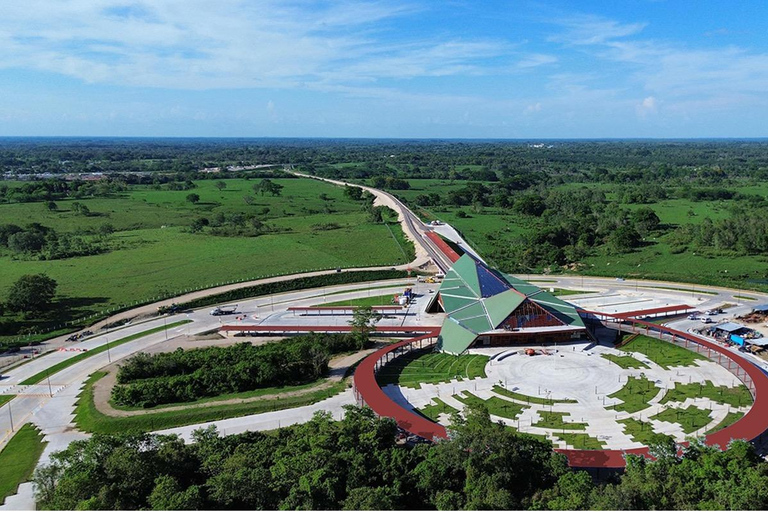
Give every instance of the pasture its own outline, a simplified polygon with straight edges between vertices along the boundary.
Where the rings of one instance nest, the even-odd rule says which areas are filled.
[[[13,203],[0,205],[3,222],[24,226],[34,221],[63,233],[82,234],[86,237],[106,223],[116,230],[107,237],[108,252],[89,256],[47,261],[19,257],[8,250],[0,253],[0,298],[5,298],[12,283],[25,274],[45,273],[58,282],[58,314],[47,320],[25,321],[6,328],[9,335],[20,327],[39,328],[159,296],[265,276],[339,267],[386,266],[406,263],[413,248],[404,247],[400,225],[370,224],[362,203],[347,198],[340,187],[308,179],[273,179],[284,188],[279,196],[255,193],[252,187],[260,180],[225,179],[226,188],[219,191],[214,180],[197,181],[193,190],[157,190],[151,186],[131,186],[128,191],[115,196],[77,199],[92,212],[87,217],[72,210],[73,200],[55,201],[59,209],[50,212],[45,203]],[[255,237],[216,236],[208,232],[192,233],[189,227],[195,219],[237,214],[257,216],[268,228],[267,233]],[[195,205],[185,197],[193,192],[201,198]]]

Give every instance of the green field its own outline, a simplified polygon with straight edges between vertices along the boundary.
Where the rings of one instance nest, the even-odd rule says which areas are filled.
[[[625,426],[623,431],[632,438],[636,442],[641,443],[647,446],[652,440],[659,435],[653,431],[652,425],[648,422],[644,422],[631,418],[628,418],[617,421]]]
[[[513,420],[525,409],[523,406],[498,397],[494,397],[484,400],[469,392],[465,391],[463,395],[454,395],[454,398],[466,405],[476,405],[481,404],[486,406],[490,414],[501,417]]]
[[[707,434],[715,432],[723,429],[733,424],[744,416],[744,413],[737,411],[732,411],[734,412],[729,412],[723,420],[710,430],[707,433]]]
[[[191,320],[182,320],[167,325],[154,328],[131,335],[105,344],[60,362],[26,379],[19,384],[24,385],[31,385],[36,384],[48,377],[83,360],[107,351],[107,350],[142,337],[192,322]]]
[[[478,377],[486,378],[485,367],[490,358],[480,355],[467,355],[457,356],[432,352],[430,348],[412,352],[399,356],[383,368],[377,374],[377,381],[382,386],[393,384],[406,387],[419,388],[421,383],[435,383],[448,382],[453,379],[472,379]]]
[[[601,357],[610,361],[625,369],[635,368],[638,369],[649,369],[648,365],[630,356],[618,356],[611,354],[601,354]]]
[[[703,397],[719,403],[728,404],[733,407],[747,406],[753,404],[753,397],[747,388],[742,383],[735,387],[721,386],[714,386],[712,382],[708,381],[704,384],[698,383],[693,383],[685,384],[677,383],[674,388],[667,391],[660,403],[665,404],[669,402],[684,402],[686,398],[696,398]]]
[[[622,403],[608,408],[631,413],[643,410],[649,406],[649,401],[659,394],[660,389],[652,382],[644,377],[634,378],[630,377],[625,385],[619,391],[607,396],[622,400]]]
[[[530,404],[550,405],[568,403],[577,403],[577,400],[567,399],[552,399],[530,396],[510,391],[499,385],[494,385],[492,389],[497,394],[522,402]]]
[[[20,484],[29,481],[46,444],[43,440],[43,436],[32,424],[25,424],[11,439],[5,447],[0,452],[0,506],[4,503],[7,497],[16,493]]]
[[[385,295],[380,295],[369,297],[365,297],[325,303],[319,303],[315,306],[347,306],[366,307],[371,306],[392,305],[393,294],[389,294]]]
[[[9,402],[17,395],[10,395],[2,394],[4,395],[0,395],[0,407]]]
[[[643,335],[639,335],[620,349],[629,352],[636,352],[644,354],[649,359],[665,369],[669,369],[676,366],[693,366],[696,360],[707,360],[705,357],[692,351],[665,341]]]
[[[67,320],[185,291],[266,276],[322,269],[401,264],[411,261],[412,247],[401,247],[404,241],[400,225],[371,224],[361,204],[344,196],[343,188],[309,179],[273,179],[284,187],[281,196],[255,195],[251,188],[255,181],[230,179],[222,192],[214,188],[215,181],[199,181],[193,191],[154,190],[149,186],[134,186],[130,191],[112,198],[78,199],[92,211],[92,216],[74,215],[69,200],[56,201],[60,210],[50,213],[43,203],[0,204],[2,222],[22,225],[37,222],[61,232],[73,232],[96,228],[108,222],[117,230],[109,238],[110,252],[96,255],[49,261],[13,259],[10,253],[0,253],[0,298],[4,298],[11,284],[23,274],[45,273],[58,282],[58,314],[44,322],[21,322],[25,325],[40,328],[53,328]],[[219,214],[255,214],[274,232],[255,237],[231,237],[189,232],[188,227],[197,217],[211,218]],[[194,206],[184,199],[191,192],[198,194],[201,201]],[[243,196],[252,196],[252,205],[245,204]]]
[[[710,411],[700,409],[694,406],[690,406],[684,409],[669,408],[652,417],[652,419],[672,423],[676,423],[680,425],[685,433],[691,433],[709,424],[711,420]]]
[[[434,397],[431,403],[417,410],[421,414],[435,422],[439,422],[439,418],[440,414],[451,414],[459,411],[443,402],[440,398]]]
[[[240,403],[167,411],[124,417],[107,416],[96,409],[93,399],[93,383],[105,376],[107,372],[95,372],[86,382],[77,402],[75,410],[75,422],[79,429],[87,432],[113,434],[134,430],[146,432],[248,415],[293,408],[313,404],[342,392],[349,387],[348,381],[340,381],[326,388],[295,396]]]
[[[766,290],[767,286],[748,282],[748,275],[765,275],[765,265],[768,260],[765,256],[749,256],[702,250],[689,250],[676,254],[669,241],[670,233],[654,233],[645,240],[645,245],[626,254],[612,255],[597,250],[582,259],[584,273],[590,275],[662,280],[762,290]],[[449,223],[462,232],[466,240],[495,266],[495,256],[504,253],[510,242],[536,228],[531,218],[516,214],[512,210],[486,206],[479,212],[469,206],[441,206],[426,208],[413,207],[425,220],[438,219]],[[631,211],[643,207],[649,207],[656,213],[662,224],[672,230],[679,225],[700,223],[707,217],[714,221],[729,218],[732,201],[692,201],[688,199],[670,198],[651,204],[634,204],[618,203],[621,207]],[[464,188],[469,181],[409,179],[411,190],[393,191],[397,196],[411,201],[421,194],[435,193],[443,197],[450,191]],[[727,187],[735,191],[766,196],[768,189],[763,183],[756,185]],[[616,201],[615,185],[602,183],[590,183],[588,188],[605,190],[608,201]],[[551,188],[556,189],[570,189],[586,187],[585,183],[565,183]],[[467,217],[457,217],[458,211],[463,211]],[[493,189],[494,183],[480,182]]]
[[[539,410],[537,413],[540,417],[539,421],[533,424],[533,426],[560,430],[564,429],[567,430],[582,430],[586,429],[587,425],[586,423],[574,422],[573,423],[564,421],[564,417],[569,413],[553,411],[555,412]]]
[[[599,450],[605,448],[605,443],[597,438],[587,434],[577,433],[555,433],[554,436],[564,441],[575,449]]]

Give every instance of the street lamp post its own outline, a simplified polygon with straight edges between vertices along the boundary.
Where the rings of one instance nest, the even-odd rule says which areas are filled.
[[[108,362],[111,363],[110,345],[108,338],[109,337],[106,337],[106,341],[107,341],[106,345],[108,357]]]

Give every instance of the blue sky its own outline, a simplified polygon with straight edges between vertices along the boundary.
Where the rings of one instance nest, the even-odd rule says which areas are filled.
[[[768,1],[649,0],[593,1],[323,1],[149,0],[145,1],[27,0],[5,3],[0,20],[0,135],[339,137],[562,138],[639,137],[768,137]]]

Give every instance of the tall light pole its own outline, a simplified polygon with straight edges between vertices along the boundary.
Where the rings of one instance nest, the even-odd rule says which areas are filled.
[[[164,323],[164,328],[165,338],[166,342],[168,340],[167,331],[167,316],[164,315],[163,317]]]
[[[11,431],[12,433],[14,429],[13,422],[13,418],[11,408],[12,401],[9,401],[8,404],[8,408],[10,423]]]
[[[107,342],[106,345],[107,350],[108,358],[109,363],[111,363],[111,358],[109,342],[108,337],[106,339]]]
[[[46,370],[46,374],[47,382],[49,389],[49,394],[51,398],[52,396],[52,389],[50,381],[50,368],[47,368]]]

